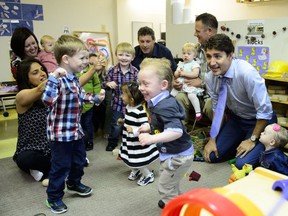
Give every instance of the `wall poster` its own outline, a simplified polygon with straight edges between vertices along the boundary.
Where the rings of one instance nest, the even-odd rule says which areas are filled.
[[[108,62],[108,68],[109,68],[114,64],[113,57],[113,52],[112,52],[110,36],[108,32],[102,32],[84,31],[75,31],[71,34],[78,37],[85,43],[89,52],[95,52],[102,51],[105,55]]]
[[[238,49],[237,58],[245,60],[255,67],[260,74],[264,73],[268,68],[269,64],[270,55],[269,51],[269,47],[263,46],[238,46]]]

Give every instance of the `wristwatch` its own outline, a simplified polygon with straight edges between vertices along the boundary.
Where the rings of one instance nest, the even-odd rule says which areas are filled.
[[[254,142],[258,141],[258,139],[256,135],[252,135],[250,138],[251,141]]]

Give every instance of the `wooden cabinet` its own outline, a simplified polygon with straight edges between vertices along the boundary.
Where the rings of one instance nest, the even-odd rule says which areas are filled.
[[[271,100],[273,107],[273,108],[277,115],[278,120],[278,124],[287,128],[288,128],[288,78],[278,78],[270,77],[266,75],[261,76],[265,79],[266,87],[267,85],[267,90]]]

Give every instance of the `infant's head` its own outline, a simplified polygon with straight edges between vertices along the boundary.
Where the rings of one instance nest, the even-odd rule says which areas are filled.
[[[278,147],[283,148],[288,142],[288,130],[275,123],[267,126],[266,127],[264,131],[264,132],[261,133],[259,141],[264,145],[267,150],[267,148],[269,149]]]
[[[55,43],[55,39],[52,36],[48,35],[44,35],[43,37],[42,35],[42,39],[41,37],[40,43],[43,49],[47,52],[53,52],[53,48]]]
[[[182,48],[182,57],[184,62],[189,62],[193,60],[193,59],[197,57],[198,51],[197,53],[197,48],[195,44],[190,42],[188,42],[184,44]]]

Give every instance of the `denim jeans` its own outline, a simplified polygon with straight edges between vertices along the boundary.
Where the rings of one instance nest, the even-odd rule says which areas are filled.
[[[94,137],[94,133],[93,116],[93,108],[83,113],[82,112],[81,119],[81,125],[85,134],[84,142],[93,142]]]
[[[86,153],[85,146],[82,139],[69,142],[51,142],[51,168],[49,176],[49,184],[47,190],[48,200],[49,202],[61,200],[64,196],[65,182],[66,177],[68,176],[67,181],[71,184],[79,184],[84,173],[84,166],[86,162]]]
[[[211,152],[210,157],[211,162],[218,162],[227,160],[235,158],[237,148],[240,144],[243,141],[250,138],[252,134],[256,124],[257,119],[249,119],[251,120],[244,119],[230,112],[228,119],[220,131],[217,137],[216,142],[217,149],[219,158],[216,157],[214,152]],[[260,152],[264,150],[264,145],[258,141],[253,149],[246,155],[242,158],[238,157],[236,159],[235,165],[238,169],[242,169],[242,168],[245,163],[253,165],[254,168],[259,165]],[[268,124],[277,122],[277,117],[273,112],[273,116]]]
[[[111,131],[108,138],[108,145],[116,147],[117,146],[120,135],[122,135],[123,126],[121,125],[117,125],[117,120],[120,118],[124,119],[124,115],[120,112],[112,110],[112,116]]]

